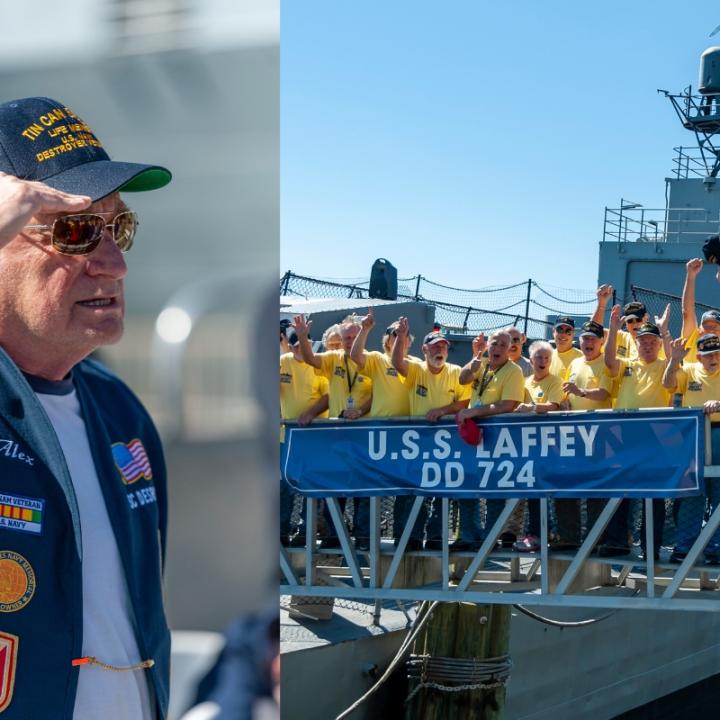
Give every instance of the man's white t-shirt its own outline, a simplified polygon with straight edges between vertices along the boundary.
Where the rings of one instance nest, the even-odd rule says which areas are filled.
[[[83,656],[95,656],[97,660],[114,666],[128,667],[141,661],[133,627],[133,615],[121,559],[92,457],[87,432],[75,390],[61,394],[38,392],[36,387],[36,393],[56,432],[71,476],[78,503],[82,538]],[[80,666],[73,720],[154,720],[145,670],[114,672],[92,664]],[[70,388],[64,381],[62,387]]]

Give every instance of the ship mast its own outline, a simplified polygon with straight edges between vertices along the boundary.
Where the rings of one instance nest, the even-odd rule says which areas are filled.
[[[672,94],[665,90],[657,90],[669,99],[684,127],[694,133],[708,177],[715,178],[720,170],[720,142],[713,137],[720,132],[720,47],[710,47],[701,54],[698,94],[693,94],[692,86],[688,86],[679,94]]]

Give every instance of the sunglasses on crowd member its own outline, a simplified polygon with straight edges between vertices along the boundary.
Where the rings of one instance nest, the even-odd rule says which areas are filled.
[[[556,333],[561,334],[565,334],[572,335],[574,332],[573,328],[565,326],[561,326],[555,328]]]
[[[52,225],[27,225],[24,229],[41,230],[51,230],[51,240],[53,248],[59,253],[67,255],[86,255],[92,253],[99,245],[107,226],[111,229],[114,242],[122,252],[127,252],[132,246],[139,222],[136,213],[129,211],[124,211],[114,216],[111,222],[107,222],[103,216],[109,216],[113,213],[87,213],[63,216],[56,219]]]
[[[637,323],[641,323],[641,319],[633,316],[626,318],[625,322],[628,324]]]

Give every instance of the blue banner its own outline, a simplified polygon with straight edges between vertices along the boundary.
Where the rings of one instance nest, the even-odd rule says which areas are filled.
[[[468,445],[460,438],[454,422],[429,423],[419,420],[386,420],[318,423],[303,428],[288,422],[280,452],[283,478],[299,493],[309,496],[429,495],[458,498],[477,497],[678,497],[702,493],[705,444],[705,421],[701,410],[670,409],[615,412],[560,413],[543,416],[519,414],[482,419],[483,441],[477,446]]]

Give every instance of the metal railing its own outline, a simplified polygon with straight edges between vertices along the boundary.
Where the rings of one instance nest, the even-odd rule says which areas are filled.
[[[704,208],[675,208],[659,209],[627,206],[618,208],[605,208],[603,235],[602,241],[650,243],[687,242],[703,240],[708,234],[717,233],[720,228],[720,215]]]
[[[684,127],[694,133],[703,168],[705,177],[716,177],[720,168],[720,148],[715,146],[714,137],[720,130],[720,94],[714,93],[693,94],[692,87],[688,86],[681,94],[673,94],[664,90],[657,90],[670,100],[677,115]]]
[[[673,159],[673,166],[672,173],[676,179],[686,179],[694,177],[701,178],[707,177],[707,169],[705,161],[698,147],[686,147],[681,146],[673,148],[677,154]]]
[[[672,558],[666,545],[656,546],[652,498],[632,500],[644,516],[642,533],[635,532],[635,543],[624,556],[604,557],[592,554],[623,498],[609,498],[595,522],[586,522],[584,538],[573,552],[552,552],[550,546],[554,500],[540,497],[540,549],[533,553],[498,548],[500,538],[523,499],[509,498],[477,550],[455,553],[451,548],[451,498],[438,498],[442,527],[441,550],[407,550],[411,532],[426,497],[416,497],[402,530],[395,528],[396,544],[383,536],[382,507],[385,497],[370,497],[369,549],[360,551],[353,543],[348,524],[336,497],[324,498],[339,542],[339,549],[320,550],[313,541],[300,548],[281,547],[280,565],[283,578],[279,592],[284,595],[323,598],[341,598],[371,601],[465,601],[483,603],[708,611],[720,609],[720,566],[702,564],[700,557],[720,525],[720,506],[710,515],[682,561]],[[319,498],[302,498],[306,538],[317,536]],[[704,472],[706,478],[720,478],[720,466],[711,465],[707,448]],[[710,423],[706,420],[706,448],[710,447]],[[639,547],[643,542],[646,550],[639,556]]]

